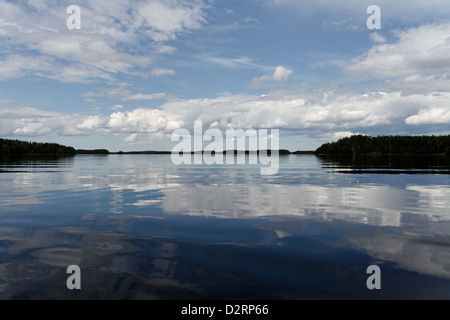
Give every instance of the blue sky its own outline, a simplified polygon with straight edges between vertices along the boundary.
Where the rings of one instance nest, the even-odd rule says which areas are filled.
[[[36,0],[8,1],[0,0],[0,137],[45,142],[50,141],[81,148],[106,148],[111,151],[150,150],[170,150],[175,144],[169,140],[174,130],[184,128],[192,130],[195,120],[202,120],[205,128],[278,129],[281,135],[280,147],[295,150],[315,149],[323,143],[356,133],[376,135],[397,134],[450,134],[450,2],[446,0],[412,1],[252,0],[230,1],[208,0],[42,1]],[[369,30],[366,25],[368,6],[374,4],[381,8],[381,29]],[[81,8],[81,29],[69,30],[66,23],[70,15],[66,11],[71,4]]]

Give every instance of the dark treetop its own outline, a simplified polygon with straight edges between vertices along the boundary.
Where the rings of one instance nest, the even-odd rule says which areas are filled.
[[[378,136],[376,137],[360,135],[353,136],[344,138],[332,143],[325,143],[316,150],[315,154],[344,155],[362,155],[366,154],[383,155],[430,155],[443,154],[450,155],[450,135],[444,136]]]
[[[59,155],[65,155],[88,154],[109,154],[109,151],[104,149],[88,150],[76,150],[75,148],[54,143],[45,143],[29,142],[16,140],[0,139],[0,156],[11,156],[15,157],[26,156],[36,156]]]

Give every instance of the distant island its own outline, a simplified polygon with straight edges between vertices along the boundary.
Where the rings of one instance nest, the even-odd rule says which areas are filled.
[[[211,151],[211,154],[225,154],[229,153],[240,154],[246,153],[247,155],[251,153],[254,154],[258,154],[265,151],[269,156],[272,152],[272,150],[264,150],[250,151],[246,150],[246,151],[231,150],[229,151],[223,151],[219,152],[215,151]],[[120,151],[112,154],[172,154],[172,152],[170,151],[140,151],[124,152]],[[291,154],[293,153],[288,150],[284,149],[281,149],[277,151],[280,155],[284,155]],[[203,154],[210,151],[191,151],[193,152],[188,152],[191,154]],[[305,153],[314,154],[314,151],[299,151],[297,152]]]
[[[111,153],[106,149],[97,149],[91,150],[77,149],[76,152],[76,154],[95,154],[106,155]]]
[[[54,143],[46,143],[28,142],[16,140],[0,139],[0,154],[3,156],[15,156],[38,155],[75,155],[76,151],[73,147],[69,147],[61,145]]]
[[[450,135],[442,136],[376,136],[354,135],[354,136],[343,138],[335,142],[329,143],[325,143],[316,150],[314,154],[325,155],[412,155],[450,155]]]
[[[126,155],[124,154],[132,155],[143,154],[141,155],[171,154],[171,151],[135,151],[125,152],[121,151],[117,152],[111,152],[106,149],[97,149],[91,150],[79,149],[54,143],[42,143],[22,141],[18,140],[0,139],[0,156],[33,156],[56,155],[64,155],[68,156],[73,155],[106,155],[113,154]],[[289,150],[281,149],[277,151],[281,155],[285,155],[292,154]],[[298,151],[293,154],[313,154],[315,151]],[[240,151],[234,150],[235,154],[243,152],[249,155],[250,151]],[[266,150],[267,154],[271,154],[272,150]],[[190,154],[203,153],[203,151],[198,152],[192,152]],[[212,153],[225,153],[228,151],[220,152],[213,152]],[[259,154],[261,150],[253,151]]]
[[[376,136],[355,135],[343,138],[335,142],[322,144],[316,151],[298,151],[292,152],[285,149],[278,150],[279,155],[302,154],[331,155],[351,156],[358,155],[445,155],[450,156],[450,135],[442,136]],[[29,142],[16,140],[0,139],[0,156],[28,156],[63,155],[68,156],[93,154],[98,155],[102,155],[117,154],[121,155],[128,154],[145,154],[149,155],[160,154],[171,154],[171,151],[151,151],[111,152],[106,149],[97,149],[91,150],[79,149],[54,143],[45,143]],[[258,153],[265,151],[270,155],[272,150],[244,151],[233,150],[235,154],[242,153],[248,154],[253,153]],[[204,151],[192,152],[190,154],[204,153]],[[228,151],[218,152],[211,152],[213,153],[224,154]]]
[[[0,139],[0,155],[3,156],[45,156],[49,155],[56,156],[72,156],[78,154],[108,154],[110,153],[107,149],[85,150],[76,150],[75,148],[54,143],[45,143],[29,142],[17,140]]]

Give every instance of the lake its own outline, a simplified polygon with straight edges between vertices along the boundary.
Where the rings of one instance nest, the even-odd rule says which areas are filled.
[[[446,157],[373,157],[346,159],[300,155],[281,156],[277,175],[262,176],[258,165],[174,165],[169,155],[78,155],[73,157],[13,160],[3,159],[0,163],[0,299],[157,299],[170,300],[199,299],[251,299],[280,300],[315,299],[450,299],[450,163]],[[66,271],[70,265],[79,265],[81,290],[69,290],[66,284],[69,275]],[[368,289],[368,266],[379,266],[378,281],[381,289]]]

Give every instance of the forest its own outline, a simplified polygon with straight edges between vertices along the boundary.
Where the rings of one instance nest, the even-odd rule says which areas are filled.
[[[315,154],[334,155],[363,155],[367,154],[380,155],[430,155],[443,154],[450,155],[450,135],[442,136],[377,136],[355,135],[350,137],[346,137],[334,142],[322,144],[315,152]]]
[[[29,142],[16,140],[0,139],[0,155],[5,156],[14,156],[37,155],[75,155],[76,151],[73,147],[69,147],[61,145],[54,143],[45,143]]]

